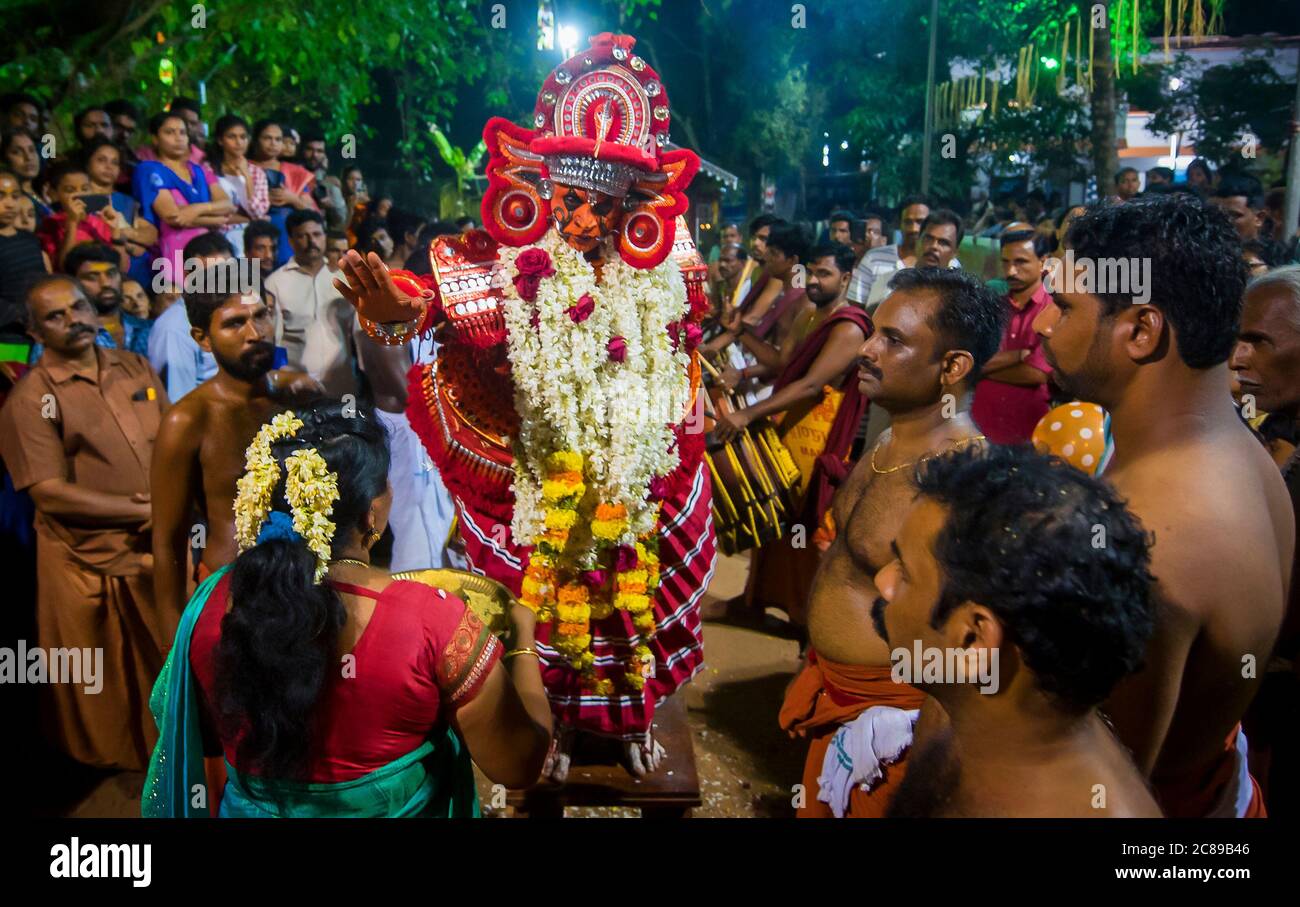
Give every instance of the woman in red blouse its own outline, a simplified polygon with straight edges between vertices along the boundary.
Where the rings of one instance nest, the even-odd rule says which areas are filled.
[[[162,731],[143,796],[145,816],[206,815],[192,795],[196,782],[213,791],[212,774],[204,782],[201,756],[223,754],[227,779],[217,812],[220,816],[477,816],[470,756],[490,779],[510,787],[526,787],[538,779],[551,737],[551,718],[533,645],[533,612],[516,604],[509,652],[460,599],[424,584],[396,580],[370,563],[369,551],[385,529],[391,504],[386,434],[370,412],[333,403],[277,417],[280,437],[269,446],[271,470],[254,471],[241,482],[236,514],[248,513],[259,476],[272,493],[254,544],[202,585],[187,609],[151,704]],[[286,475],[309,476],[321,460],[307,488],[326,488],[336,480],[338,496],[331,507],[286,487]],[[297,531],[314,524],[330,527],[328,559],[320,556]],[[248,450],[253,464],[258,441]]]

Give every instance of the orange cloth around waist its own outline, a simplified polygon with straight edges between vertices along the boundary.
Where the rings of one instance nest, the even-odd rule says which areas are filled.
[[[1237,771],[1236,744],[1241,728],[1239,723],[1228,736],[1223,751],[1207,771],[1195,774],[1186,774],[1152,780],[1152,787],[1158,802],[1168,818],[1201,818],[1207,816],[1216,805]],[[1251,775],[1252,797],[1245,818],[1267,818],[1261,790]]]
[[[826,660],[809,649],[807,664],[788,688],[780,714],[780,726],[793,736],[806,737],[810,743],[803,774],[804,803],[797,811],[798,818],[831,818],[833,814],[828,805],[817,799],[819,777],[827,750],[840,725],[852,721],[872,706],[885,706],[907,710],[920,708],[925,694],[910,685],[894,682],[890,667],[870,667],[844,664]],[[884,777],[872,790],[864,792],[856,788],[851,792],[846,818],[878,818],[885,814],[894,791],[906,773],[906,757],[884,768]]]
[[[891,678],[891,667],[849,665],[828,660],[809,650],[807,663],[788,688],[779,716],[780,727],[793,735],[804,736],[821,727],[838,725],[851,721],[868,708],[877,705],[909,710],[920,708],[925,694],[909,684],[896,682]]]

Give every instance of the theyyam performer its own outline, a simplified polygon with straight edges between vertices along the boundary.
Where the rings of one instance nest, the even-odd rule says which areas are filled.
[[[456,501],[461,535],[473,570],[505,583],[538,617],[536,648],[558,730],[548,773],[563,780],[575,730],[623,739],[628,767],[637,774],[656,769],[664,753],[650,732],[654,709],[703,665],[699,601],[713,570],[715,548],[702,422],[697,416],[699,322],[706,309],[703,265],[680,218],[689,204],[684,191],[700,165],[694,152],[670,147],[668,95],[653,69],[634,53],[634,37],[604,33],[553,71],[541,87],[529,129],[495,117],[485,126],[489,187],[481,205],[485,231],[434,240],[432,276],[424,282],[407,272],[388,271],[377,256],[348,252],[338,287],[357,307],[365,333],[379,343],[399,343],[433,331],[440,342],[435,362],[411,370],[408,416]]]

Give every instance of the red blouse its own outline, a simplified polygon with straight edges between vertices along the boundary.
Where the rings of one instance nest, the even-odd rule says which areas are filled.
[[[330,783],[354,780],[387,764],[417,748],[436,725],[444,724],[451,711],[472,700],[501,654],[501,643],[460,599],[418,582],[396,581],[379,593],[336,583],[341,591],[377,598],[375,609],[359,640],[332,675],[324,692],[306,781]],[[216,714],[211,707],[214,685],[214,657],[229,596],[229,574],[216,585],[194,628],[189,657],[209,715]],[[238,769],[234,740],[222,737],[220,743],[227,760]]]

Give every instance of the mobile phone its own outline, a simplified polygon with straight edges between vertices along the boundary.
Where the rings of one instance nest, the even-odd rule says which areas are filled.
[[[867,238],[867,227],[868,221],[864,219],[862,220],[855,220],[851,222],[850,229],[850,238],[852,243],[865,243]]]
[[[111,200],[109,195],[105,194],[86,194],[79,196],[83,203],[87,214],[93,214],[98,212],[109,206]]]

